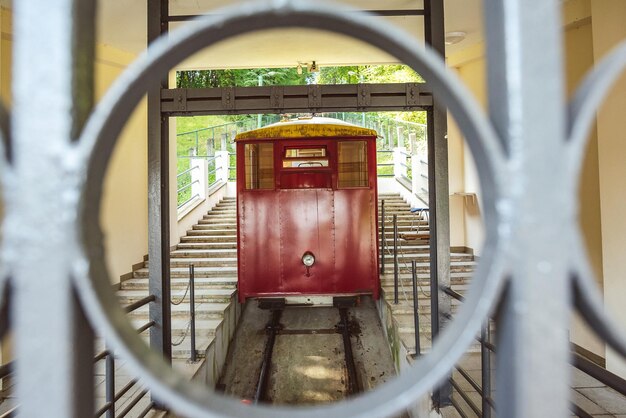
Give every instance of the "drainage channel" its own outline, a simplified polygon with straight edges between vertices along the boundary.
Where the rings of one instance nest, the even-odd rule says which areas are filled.
[[[374,303],[370,298],[363,298],[356,304],[354,298],[336,298],[333,307],[300,307],[284,306],[280,300],[262,302],[260,307],[254,302],[248,303],[245,309],[227,360],[227,364],[217,389],[248,403],[264,403],[309,405],[337,401],[370,389],[394,376],[395,372],[392,357],[382,331]]]

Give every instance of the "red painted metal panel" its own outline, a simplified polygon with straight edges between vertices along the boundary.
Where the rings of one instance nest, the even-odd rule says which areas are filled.
[[[281,189],[293,189],[316,188],[331,188],[331,172],[282,172],[280,176],[280,185]]]
[[[249,297],[299,295],[369,293],[377,298],[379,290],[378,278],[376,161],[375,138],[322,138],[274,140],[275,190],[246,190],[243,181],[238,182],[238,251],[239,297],[241,301]],[[368,166],[369,188],[337,189],[337,140],[368,140]],[[330,166],[318,169],[298,169],[281,167],[285,148],[304,145],[326,146]],[[237,143],[237,177],[244,180],[243,148],[245,140]],[[308,250],[316,256],[316,262],[309,270],[309,276],[300,258]]]
[[[334,225],[333,191],[329,189],[297,190],[279,190],[280,213],[281,292],[288,294],[320,294],[333,293],[335,289],[335,278]],[[315,255],[315,264],[307,270],[302,261],[302,256],[308,251]]]
[[[335,191],[334,195],[336,224],[335,229],[336,242],[335,246],[336,258],[336,273],[339,277],[337,282],[336,293],[374,293],[374,297],[378,297],[377,244],[377,237],[375,211],[376,207],[374,194],[372,190],[366,189],[348,189]]]

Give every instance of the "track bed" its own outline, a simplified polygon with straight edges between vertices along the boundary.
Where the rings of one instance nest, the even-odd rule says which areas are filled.
[[[392,358],[373,302],[370,298],[362,297],[358,305],[353,307],[287,307],[283,309],[265,310],[258,307],[257,301],[250,301],[245,308],[218,389],[229,395],[251,402],[309,405],[337,401],[362,391],[366,391],[392,378],[395,374]]]

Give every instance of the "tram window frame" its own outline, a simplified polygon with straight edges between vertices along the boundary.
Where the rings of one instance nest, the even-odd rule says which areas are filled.
[[[285,147],[282,155],[281,168],[287,170],[299,170],[306,169],[327,170],[331,168],[329,155],[327,145],[319,145],[294,145]],[[297,156],[293,157],[289,156],[289,152],[294,150],[298,151],[303,150],[320,150],[322,155],[306,156]],[[321,165],[311,165],[301,166],[285,165],[288,164],[298,162],[299,160],[301,163],[318,163]]]
[[[274,142],[254,142],[244,144],[244,172],[245,190],[275,190],[275,185],[274,149]],[[253,158],[254,154],[253,148],[257,149],[255,157],[257,161],[251,162]],[[266,148],[262,152],[261,148]]]
[[[337,142],[337,189],[356,189],[369,188],[370,175],[369,170],[369,152],[368,141],[364,140],[342,140]],[[361,158],[356,161],[350,160],[346,162],[342,162],[342,145],[353,146],[358,144],[362,146],[359,151],[361,154]],[[342,171],[342,164],[358,165],[359,169],[360,170]],[[356,180],[342,179],[342,176],[352,175],[357,174],[358,178]],[[345,155],[352,155],[350,152]]]

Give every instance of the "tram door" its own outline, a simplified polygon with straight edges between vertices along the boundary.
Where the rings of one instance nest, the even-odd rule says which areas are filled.
[[[334,275],[335,266],[334,253],[334,197],[332,187],[333,164],[330,155],[334,151],[328,142],[317,141],[313,146],[310,141],[300,143],[293,141],[279,150],[281,161],[278,179],[280,213],[280,246],[281,262],[280,273],[281,289],[288,293],[327,293],[335,290]],[[312,266],[306,267],[301,258],[308,253],[312,254],[315,260]]]

